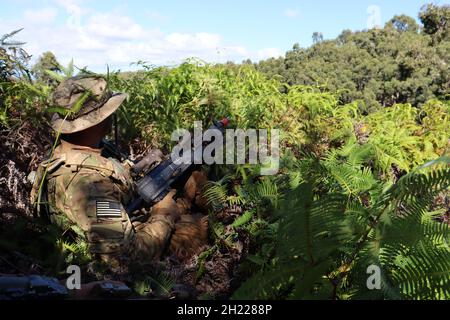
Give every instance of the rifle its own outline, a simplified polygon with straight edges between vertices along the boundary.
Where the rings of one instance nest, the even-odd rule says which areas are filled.
[[[16,275],[0,274],[0,300],[25,299],[63,298],[69,295],[66,287],[59,283],[58,279],[36,275],[24,276]]]
[[[103,297],[106,298],[126,298],[132,294],[132,290],[123,283],[116,281],[111,281],[107,280],[91,282],[86,284],[82,284],[81,290],[70,291],[60,281],[55,278],[38,275],[30,275],[0,274],[0,300],[14,300],[37,299],[44,299],[97,298]]]
[[[169,192],[172,185],[180,179],[190,170],[196,165],[193,163],[184,163],[180,161],[175,162],[170,158],[160,163],[142,178],[135,182],[136,191],[139,196],[129,204],[126,210],[129,214],[138,209],[141,208],[144,203],[151,205],[156,203],[163,199]],[[229,122],[227,118],[222,119],[222,120],[214,122],[209,129],[215,129],[220,130],[223,134]],[[191,158],[192,160],[196,149],[192,150]],[[203,148],[202,144],[196,148]]]

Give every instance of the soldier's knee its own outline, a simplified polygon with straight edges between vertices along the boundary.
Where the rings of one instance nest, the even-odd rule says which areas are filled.
[[[173,221],[170,217],[162,215],[156,215],[151,217],[147,223],[140,224],[136,229],[136,236],[131,246],[131,254],[134,258],[151,260],[152,259],[158,259],[161,255],[165,248],[173,231],[174,227]]]

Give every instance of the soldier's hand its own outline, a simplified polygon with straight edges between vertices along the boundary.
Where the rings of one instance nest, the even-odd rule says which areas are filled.
[[[180,214],[180,210],[176,202],[173,198],[176,194],[176,190],[174,189],[173,189],[159,202],[155,204],[152,208],[152,215],[166,215],[171,216],[176,222],[179,218]]]
[[[148,171],[153,165],[162,161],[164,157],[162,152],[158,149],[151,149],[148,154],[131,168],[132,172],[135,174],[144,173]]]

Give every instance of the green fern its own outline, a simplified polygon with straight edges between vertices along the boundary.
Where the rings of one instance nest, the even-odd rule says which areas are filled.
[[[203,191],[203,195],[206,199],[208,204],[212,206],[215,211],[221,210],[224,206],[227,201],[228,191],[228,184],[231,176],[225,176],[218,181],[208,181],[205,185]]]
[[[323,298],[323,292],[321,288],[328,285],[323,276],[325,272],[331,268],[333,263],[331,258],[336,252],[340,239],[345,231],[342,221],[345,202],[345,198],[338,195],[331,195],[321,199],[314,200],[312,184],[302,184],[289,195],[279,210],[281,218],[275,254],[271,270],[264,270],[252,277],[235,292],[234,298],[246,298],[249,293],[251,298],[273,298],[277,293],[273,289],[290,287],[285,297],[296,297]]]
[[[372,216],[376,216],[375,223],[366,232],[367,236],[358,256],[354,272],[355,278],[353,282],[361,284],[368,265],[374,263],[381,267],[384,279],[381,292],[369,292],[364,286],[360,287],[355,297],[372,297],[422,299],[448,299],[450,295],[450,249],[448,245],[450,230],[448,225],[432,219],[435,213],[427,211],[436,195],[450,186],[450,170],[446,168],[433,171],[428,174],[411,173],[403,177],[386,192],[372,211]]]
[[[449,226],[434,219],[439,212],[429,212],[434,197],[443,190],[447,190],[450,184],[450,169],[446,166],[423,173],[413,171],[391,186],[386,185],[381,182],[375,183],[372,204],[362,203],[357,196],[348,199],[346,185],[359,185],[347,176],[349,182],[344,183],[336,178],[335,169],[328,170],[328,177],[322,178],[336,193],[329,192],[319,196],[316,191],[321,189],[322,182],[302,184],[287,195],[278,212],[280,218],[275,252],[270,263],[252,276],[234,293],[233,298],[272,298],[276,297],[291,298],[334,298],[343,297],[355,299],[365,298],[400,299],[448,299],[450,295],[450,249],[448,244],[450,239]],[[366,287],[367,267],[374,264],[381,268],[381,290],[370,290]],[[322,163],[322,168],[329,169],[331,164],[340,158],[333,154]],[[344,166],[351,170],[353,163],[357,167],[363,162],[359,161],[344,161]],[[342,189],[334,189],[332,180],[338,182]]]
[[[254,215],[254,212],[250,211],[246,211],[244,214],[239,217],[233,222],[232,227],[236,228],[240,227],[244,225],[250,221]]]

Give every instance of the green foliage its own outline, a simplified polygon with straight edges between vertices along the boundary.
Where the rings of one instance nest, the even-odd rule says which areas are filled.
[[[271,298],[279,296],[280,291],[284,291],[285,297],[304,298],[328,298],[322,294],[328,285],[327,281],[323,276],[326,271],[331,268],[333,263],[332,255],[337,250],[343,227],[341,222],[345,202],[334,194],[319,200],[313,200],[312,184],[302,184],[289,195],[278,213],[282,216],[280,223],[275,254],[270,265],[256,274],[244,283],[234,294],[234,298]]]
[[[30,120],[38,124],[46,123],[46,120],[43,116],[48,95],[50,91],[49,87],[31,84],[25,81],[19,81],[17,82],[4,82],[0,83],[0,91],[2,95],[0,115],[0,124],[6,127],[12,127],[26,120]]]
[[[371,185],[355,184],[354,189],[349,187],[356,178],[343,180],[342,176],[357,176],[361,179],[368,179],[365,169],[349,174],[349,169],[355,169],[364,157],[351,160],[347,158],[340,172],[334,164],[339,160],[334,154],[322,163],[313,182],[304,183],[288,193],[278,213],[280,218],[275,251],[270,261],[244,283],[234,294],[233,298],[293,298],[297,299],[326,298],[373,298],[448,299],[450,295],[450,250],[448,243],[450,234],[449,225],[435,221],[437,213],[428,211],[434,197],[441,191],[450,187],[450,171],[448,167],[436,168],[425,173],[413,172],[404,176],[391,186],[379,183],[370,177]],[[366,283],[368,275],[365,269],[373,263],[382,269],[382,290],[368,290]],[[369,190],[370,200],[366,201],[367,193]]]
[[[419,29],[419,27],[415,20],[415,19],[405,15],[396,15],[386,24],[386,28],[392,28],[399,32],[412,32],[417,33]]]
[[[125,134],[129,136],[141,134],[156,146],[167,145],[170,141],[170,136],[173,130],[180,128],[191,128],[195,120],[202,121],[204,127],[209,126],[213,120],[227,116],[232,120],[232,125],[240,128],[277,127],[286,127],[283,116],[286,109],[285,96],[279,91],[280,85],[276,80],[268,80],[250,65],[243,65],[238,68],[233,68],[217,65],[210,65],[194,61],[188,61],[175,68],[153,68],[125,77],[117,73],[111,74],[110,81],[112,89],[119,89],[128,93],[129,97],[121,111],[120,123],[128,128]]]
[[[232,204],[236,204],[236,201],[232,198],[228,198],[228,187],[227,185],[229,181],[229,176],[225,176],[218,181],[208,181],[204,187],[204,192],[203,194],[207,200],[208,205],[212,206],[213,209],[217,211],[223,208],[228,199]]]
[[[0,251],[4,254],[10,255],[18,252],[23,255],[34,260],[40,266],[46,269],[51,274],[57,276],[66,275],[66,269],[68,265],[75,264],[84,268],[92,259],[84,233],[75,226],[69,224],[67,220],[61,221],[61,225],[50,225],[46,224],[41,221],[32,221],[28,219],[18,217],[11,227],[1,226],[0,247]]]
[[[423,24],[423,32],[432,36],[435,41],[450,40],[450,28],[448,22],[450,19],[450,6],[448,5],[439,6],[432,4],[427,4],[422,7],[419,16],[420,19]]]
[[[31,81],[30,73],[28,71],[26,67],[31,57],[21,47],[25,42],[10,40],[23,29],[18,29],[0,37],[0,82],[10,81],[15,78],[24,78],[29,81]]]
[[[375,152],[376,158],[376,167],[384,172],[388,172],[393,165],[402,170],[408,171],[413,167],[422,164],[429,159],[433,159],[443,154],[447,146],[450,134],[449,117],[449,106],[435,100],[431,100],[422,107],[422,111],[408,104],[404,105],[394,105],[393,107],[380,110],[367,116],[365,120],[368,125],[368,129],[370,132],[368,139],[368,144],[372,146]],[[422,113],[422,119],[419,121],[419,113]],[[431,122],[434,129],[428,129]]]
[[[174,284],[173,279],[167,275],[161,272],[151,275],[147,274],[141,279],[136,279],[134,282],[134,286],[133,288],[136,293],[142,296],[149,296],[168,297]]]
[[[234,175],[230,174],[226,175],[218,181],[209,181],[204,187],[203,195],[209,204],[215,212],[234,207],[239,206],[246,209],[245,213],[237,219],[233,224],[234,227],[239,227],[250,221],[253,217],[258,218],[263,216],[267,217],[278,205],[278,203],[282,196],[278,189],[279,187],[274,179],[267,178],[263,178],[256,176],[249,176],[245,175],[246,179],[243,179],[242,172],[238,170]]]
[[[194,121],[201,120],[205,129],[214,120],[227,116],[234,128],[281,129],[280,172],[273,176],[260,176],[259,165],[213,166],[210,171],[212,180],[205,186],[204,194],[210,206],[212,246],[198,257],[197,281],[204,275],[206,261],[215,254],[234,247],[235,239],[244,235],[249,237],[248,257],[240,266],[243,277],[248,278],[234,293],[234,298],[383,299],[450,299],[449,227],[440,221],[448,209],[435,205],[435,196],[449,187],[449,169],[450,105],[447,99],[449,74],[448,7],[428,5],[421,10],[422,29],[408,16],[394,16],[383,29],[358,32],[344,31],[336,40],[324,41],[320,33],[315,33],[315,45],[303,50],[298,44],[281,59],[271,59],[254,65],[249,61],[242,64],[214,65],[191,59],[176,67],[152,67],[140,63],[141,71],[130,73],[114,72],[106,75],[110,89],[129,94],[119,112],[119,124],[124,145],[136,138],[142,138],[153,147],[170,149],[172,132],[179,128],[192,128]],[[29,76],[27,55],[17,47],[20,43],[9,41],[19,30],[0,38],[1,42],[12,47],[0,48],[0,126],[10,131],[25,121],[32,121],[45,128],[50,111],[66,115],[77,111],[89,95],[82,96],[71,111],[48,107],[50,88],[76,72],[72,61],[65,69],[48,54],[35,67],[36,82]],[[33,257],[43,257],[42,264],[53,274],[61,274],[64,265],[73,263],[85,266],[91,260],[82,231],[63,221],[59,228],[46,228],[27,238],[22,238],[25,227],[20,223],[1,234],[0,249],[8,253],[19,249]],[[167,296],[174,284],[166,274],[146,272],[135,279],[135,291],[142,295],[154,294]],[[367,290],[367,267],[372,264],[379,266],[382,272],[382,290]],[[228,222],[219,220],[219,214],[228,214]]]
[[[41,102],[44,94],[42,88],[37,88],[31,84],[32,81],[27,67],[30,57],[20,46],[24,44],[23,42],[9,40],[23,29],[19,29],[5,35],[0,38],[0,125],[8,127],[19,122],[15,118],[21,118],[29,114],[31,115],[36,114],[35,107]],[[17,81],[19,79],[24,81]]]
[[[52,76],[47,73],[51,72],[54,75],[63,70],[61,66],[52,52],[45,52],[39,58],[35,65],[33,66],[32,71],[37,80],[47,85],[53,85],[58,84]]]
[[[326,90],[333,92],[339,91],[339,100],[343,103],[358,101],[362,110],[373,110],[398,103],[410,103],[416,107],[433,98],[445,99],[449,91],[448,80],[450,76],[447,62],[450,58],[450,7],[446,5],[438,6],[430,4],[423,7],[419,15],[424,27],[420,30],[414,18],[403,15],[393,17],[383,29],[373,29],[354,32],[345,29],[335,40],[321,41],[317,32],[313,35],[314,43],[310,48],[301,48],[298,44],[286,53],[285,58],[271,59],[257,63],[257,69],[271,76],[282,77],[282,81],[292,85],[323,85]]]
[[[126,140],[141,135],[156,147],[170,146],[170,135],[176,128],[191,128],[195,120],[202,121],[204,127],[209,126],[212,120],[228,116],[231,120],[232,125],[241,128],[277,128],[281,130],[281,145],[292,148],[297,151],[304,149],[323,156],[331,148],[345,144],[348,139],[355,139],[359,143],[370,143],[376,155],[375,166],[380,173],[391,175],[392,168],[407,171],[413,167],[442,154],[446,148],[448,132],[448,104],[431,99],[420,110],[408,104],[400,104],[371,113],[367,115],[359,109],[359,103],[340,104],[336,94],[322,91],[322,87],[291,86],[263,78],[250,64],[234,67],[204,65],[197,62],[188,61],[177,68],[149,68],[148,70],[125,76],[114,72],[110,77],[110,84],[113,89],[128,92],[129,98],[119,112],[119,122]]]
[[[358,287],[355,297],[362,297],[382,295],[387,298],[428,299],[448,299],[450,295],[450,249],[448,245],[450,230],[448,225],[437,220],[436,212],[428,212],[434,197],[442,190],[446,190],[450,185],[450,172],[448,168],[436,169],[426,173],[412,173],[403,177],[385,193],[388,197],[380,198],[378,207],[383,209],[378,214],[374,228],[367,233],[366,243],[362,243],[359,259],[355,265],[355,270],[363,271],[364,264],[373,261],[379,261],[383,275],[382,292],[368,292],[367,288]]]
[[[239,217],[233,222],[232,226],[235,228],[240,227],[244,225],[250,221],[254,214],[252,211],[247,211]]]

